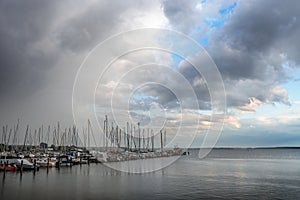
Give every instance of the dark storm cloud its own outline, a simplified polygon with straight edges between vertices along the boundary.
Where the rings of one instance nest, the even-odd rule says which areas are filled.
[[[101,1],[91,6],[86,10],[73,17],[66,21],[61,29],[56,33],[56,37],[57,41],[61,47],[66,48],[72,51],[79,51],[86,50],[90,49],[100,42],[104,38],[111,36],[111,34],[115,34],[116,30],[111,27],[120,26],[120,28],[123,21],[122,14],[130,7],[132,7],[132,1]]]
[[[300,17],[299,7],[300,3],[296,1],[287,1],[289,2],[277,1],[249,2],[239,1],[237,6],[229,20],[219,32],[216,32],[210,40],[211,45],[207,48],[216,63],[224,78],[228,91],[240,92],[240,99],[235,98],[239,95],[229,94],[229,104],[238,106],[248,101],[248,97],[255,97],[264,102],[279,102],[289,104],[286,93],[278,87],[279,84],[287,81],[289,77],[285,73],[283,65],[289,63],[293,63],[299,66],[299,40],[295,36],[300,34],[300,21],[295,19]]]
[[[0,51],[0,92],[2,100],[9,92],[20,93],[24,93],[31,92],[36,89],[43,80],[43,75],[48,68],[55,63],[56,54],[53,52],[45,51],[40,48],[35,48],[36,42],[48,34],[48,27],[51,22],[54,11],[55,13],[56,3],[54,2],[29,1],[0,1]]]
[[[279,47],[283,52],[287,52],[287,47],[291,45],[295,47],[295,45],[299,44],[299,40],[295,40],[291,43],[292,39],[297,39],[293,36],[298,35],[300,28],[300,23],[298,19],[300,14],[299,11],[300,2],[296,1],[275,1],[269,0],[267,1],[263,1],[239,2],[237,7],[230,21],[225,25],[221,34],[225,34],[223,38],[226,38],[227,44],[237,49],[244,50],[250,52],[259,52],[264,53],[269,51],[273,47]],[[280,46],[277,46],[279,42]]]
[[[211,108],[210,95],[207,87],[206,82],[201,75],[193,66],[186,62],[181,62],[179,66],[178,70],[189,82],[191,86],[195,92],[195,94],[197,97],[198,102],[199,106],[200,109],[204,109],[208,110]]]
[[[142,1],[138,1],[132,0],[124,2],[115,0],[111,1],[49,1],[45,2],[33,0],[26,0],[22,1],[0,1],[0,108],[1,112],[0,121],[4,123],[11,121],[15,122],[17,118],[26,118],[26,121],[37,124],[55,120],[62,118],[69,123],[72,123],[72,88],[78,67],[91,49],[100,42],[113,34],[139,27],[143,25],[142,14],[144,11],[157,13],[158,2]],[[118,47],[113,46],[112,49]]]
[[[287,92],[282,88],[281,84],[291,79],[285,72],[284,64],[293,67],[299,66],[300,62],[300,43],[298,37],[300,34],[300,14],[299,9],[300,5],[300,1],[280,1],[268,0],[266,1],[237,1],[237,5],[233,12],[228,14],[224,26],[211,28],[209,32],[209,42],[206,48],[215,62],[223,77],[226,89],[229,106],[236,107],[249,103],[249,97],[254,97],[263,102],[268,103],[278,102],[286,104],[289,104]],[[164,3],[164,11],[173,26],[180,29],[180,24],[189,24],[190,16],[194,16],[195,12],[190,5],[195,6],[190,0],[189,5],[171,4],[172,0]],[[186,67],[180,66],[179,71],[192,83],[197,76],[200,78],[191,67]],[[200,14],[205,11],[206,1],[203,8],[198,14],[197,21],[204,21],[207,19]],[[199,100],[205,100],[206,95],[202,95]],[[218,9],[215,15],[219,15]],[[200,94],[206,94],[203,90]],[[196,24],[193,29],[197,29]]]
[[[297,1],[290,1],[286,2],[280,1],[272,1],[252,2],[239,2],[230,19],[216,36],[211,39],[212,46],[209,50],[224,75],[233,78],[248,78],[253,79],[257,78],[263,80],[269,76],[277,75],[277,78],[285,79],[284,73],[281,65],[288,61],[293,61],[298,64],[300,59],[299,50],[299,40],[295,36],[300,34],[300,22],[296,19],[300,17],[299,9],[300,3]],[[273,70],[268,72],[267,70]]]
[[[78,55],[81,53],[85,54],[101,41],[110,36],[130,27],[123,24],[124,20],[129,20],[126,14],[130,9],[143,10],[149,7],[147,2],[143,1],[128,1],[124,2],[120,1],[103,1],[95,2],[89,1],[85,2],[57,1],[50,1],[44,2],[33,0],[26,0],[22,1],[0,1],[0,48],[1,52],[0,57],[0,95],[11,93],[17,94],[22,96],[30,93],[43,86],[47,77],[48,70],[54,67],[60,59],[70,52],[74,52]]]
[[[178,30],[188,33],[197,23],[197,13],[196,9],[197,1],[191,0],[184,1],[184,2],[180,0],[164,0],[162,3],[163,9],[166,16],[169,20],[171,24],[171,25],[175,26]]]
[[[52,1],[44,2],[32,0],[24,1],[1,1],[0,10],[0,47],[1,51],[0,60],[0,91],[2,95],[11,92],[22,96],[30,93],[43,86],[48,70],[54,66],[60,58],[60,55],[64,53],[65,48],[72,51],[77,51],[80,49],[90,49],[95,45],[95,41],[98,42],[110,33],[118,20],[120,19],[119,15],[124,9],[125,4],[119,3],[118,6],[113,6],[100,2],[83,11],[81,14],[76,14],[77,7],[67,2]],[[70,13],[75,12],[74,16],[69,17],[70,19],[63,21],[65,12]]]

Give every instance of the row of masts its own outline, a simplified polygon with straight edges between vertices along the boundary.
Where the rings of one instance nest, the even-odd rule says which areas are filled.
[[[111,126],[109,126],[109,122],[107,116],[105,116],[104,124],[103,125],[104,129],[104,133],[103,138],[105,150],[107,151],[109,147],[119,150],[119,149],[123,149],[126,151],[138,151],[136,152],[154,151],[155,147],[155,134],[153,130],[149,128],[145,129],[141,129],[139,121],[136,126],[127,122],[125,127],[123,129],[116,125],[115,127],[113,122],[111,122]],[[160,129],[160,148],[162,152],[165,144],[166,146],[166,130]]]
[[[79,129],[74,125],[71,127],[62,129],[60,126],[60,122],[57,123],[57,125],[52,127],[49,124],[45,129],[43,125],[37,129],[32,130],[28,124],[26,127],[24,137],[22,140],[21,135],[18,135],[19,129],[19,119],[17,123],[13,128],[8,129],[8,125],[2,127],[3,129],[0,144],[0,151],[5,151],[6,147],[10,146],[12,150],[20,150],[20,146],[22,147],[21,150],[25,150],[27,146],[33,147],[40,146],[48,146],[48,143],[55,147],[77,146],[86,147],[87,134],[84,128],[82,132],[83,138],[83,142],[79,135]]]
[[[71,127],[62,129],[59,122],[58,122],[56,126],[51,127],[50,125],[45,127],[43,125],[37,129],[32,130],[27,124],[23,141],[18,134],[19,130],[19,119],[13,128],[8,128],[8,125],[4,126],[3,127],[2,135],[0,145],[0,151],[6,150],[6,147],[10,146],[12,150],[20,150],[21,145],[21,150],[25,150],[27,146],[42,146],[40,145],[48,146],[48,143],[55,147],[78,146],[90,148],[92,140],[92,146],[97,147],[96,137],[95,137],[90,120],[88,120],[87,128],[82,128],[81,134],[79,134],[79,129],[74,125]],[[125,127],[121,128],[113,122],[110,123],[106,115],[103,126],[103,136],[101,144],[105,151],[112,150],[120,150],[142,152],[155,150],[155,141],[156,135],[153,130],[149,128],[145,129],[141,129],[140,123],[134,125],[127,122]],[[161,129],[159,132],[160,138],[160,148],[162,152],[166,143],[166,130]]]
[[[51,130],[51,126],[49,125],[45,134],[44,136],[44,129],[42,125],[38,130],[36,129],[35,128],[33,135],[31,130],[27,124],[24,140],[23,146],[25,147],[25,145],[36,146],[40,145],[41,143],[48,144],[52,144],[52,146],[67,146],[76,145],[74,146],[82,145],[82,143],[79,137],[79,132],[75,125],[71,127],[60,130],[60,125],[58,121],[58,125],[53,127],[52,132]]]

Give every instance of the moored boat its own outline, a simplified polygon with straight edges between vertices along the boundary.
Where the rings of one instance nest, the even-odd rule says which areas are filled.
[[[17,167],[14,165],[11,164],[7,165],[0,165],[0,171],[9,171],[13,172],[17,170]]]
[[[107,162],[108,156],[106,152],[94,151],[92,152],[91,152],[93,157],[95,157],[97,161],[101,163],[103,162]]]
[[[56,166],[58,167],[63,166],[71,166],[73,165],[72,160],[72,158],[68,156],[59,156],[58,158],[58,162],[56,162]]]
[[[14,159],[16,160],[12,160],[11,163],[11,164],[15,164],[17,166],[18,170],[34,170],[35,168],[34,164],[26,159]],[[40,166],[36,165],[36,169],[37,168]]]
[[[52,159],[48,158],[41,158],[37,160],[36,163],[41,167],[55,167],[56,165],[56,159],[50,158]]]

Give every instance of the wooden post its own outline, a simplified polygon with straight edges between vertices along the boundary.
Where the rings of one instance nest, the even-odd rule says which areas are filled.
[[[58,169],[60,169],[60,156],[58,159]]]
[[[23,170],[23,160],[21,160],[21,165],[20,172],[22,176]]]
[[[6,172],[6,166],[7,166],[5,161],[4,164],[4,175]],[[7,162],[8,162],[8,161],[7,160]]]
[[[33,172],[35,176],[36,168],[36,160],[34,160],[34,172]]]
[[[4,167],[3,180],[4,182],[6,174],[5,172],[6,170],[5,161],[3,165]],[[2,162],[1,160],[1,164],[2,166]]]
[[[50,158],[48,156],[47,161],[47,174],[49,171],[49,164]]]

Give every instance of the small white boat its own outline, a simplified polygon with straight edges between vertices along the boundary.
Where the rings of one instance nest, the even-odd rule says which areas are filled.
[[[34,158],[35,156],[36,155],[31,153],[28,155],[30,158]]]
[[[53,159],[49,159],[49,160],[48,162],[48,158],[41,158],[39,159],[35,162],[39,165],[41,166],[39,167],[55,167],[56,165],[56,158],[55,160]]]
[[[94,156],[97,160],[99,162],[107,162],[107,159],[108,157],[106,152],[94,151],[90,153],[93,155],[91,156]]]
[[[18,154],[17,157],[23,159],[25,156],[22,154]]]

